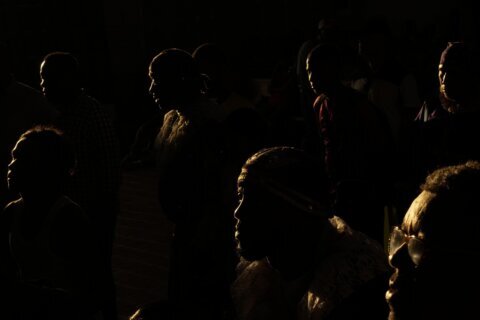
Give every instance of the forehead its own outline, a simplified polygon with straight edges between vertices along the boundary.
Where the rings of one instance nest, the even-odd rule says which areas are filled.
[[[28,140],[24,137],[23,137],[19,140],[18,140],[13,149],[11,153],[14,158],[22,157],[24,155],[28,152],[29,152],[29,145]]]
[[[426,212],[431,201],[435,198],[435,194],[427,191],[423,191],[412,203],[404,217],[402,225],[402,229],[409,234],[413,235],[417,234],[421,231],[423,226],[422,224],[423,218]]]
[[[156,81],[160,82],[163,80],[168,80],[171,76],[172,75],[168,73],[171,72],[166,68],[153,61],[150,65],[148,70],[148,74],[150,78]]]
[[[41,63],[40,68],[40,72],[41,74],[45,73],[45,72],[47,68],[47,64],[45,60],[44,59]]]
[[[148,68],[148,74],[152,79],[155,75],[153,63],[151,63]]]

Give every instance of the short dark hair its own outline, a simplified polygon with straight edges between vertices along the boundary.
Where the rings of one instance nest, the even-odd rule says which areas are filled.
[[[52,126],[48,126],[38,125],[28,130],[20,136],[19,141],[23,140],[26,145],[33,147],[37,147],[42,149],[42,154],[45,158],[46,163],[48,163],[48,167],[58,174],[59,177],[63,179],[71,175],[74,169],[75,169],[76,161],[75,153],[72,145],[69,140],[65,137],[62,131]]]
[[[80,70],[79,63],[76,57],[72,53],[59,51],[55,51],[47,54],[43,60],[47,63],[49,68],[54,71],[53,75],[54,74],[66,75],[77,78],[80,74]]]
[[[453,232],[466,236],[470,233],[480,232],[480,162],[476,161],[469,161],[462,164],[444,167],[436,170],[427,177],[425,183],[420,187],[424,191],[434,193],[435,197],[430,202],[427,209],[421,219],[423,228],[427,229],[431,229],[430,232],[442,231],[448,228]]]
[[[421,187],[422,190],[431,192],[441,196],[464,196],[469,194],[476,195],[480,190],[480,162],[476,161],[469,161],[465,163],[457,165],[449,166],[438,169],[432,173],[427,177],[425,182]]]

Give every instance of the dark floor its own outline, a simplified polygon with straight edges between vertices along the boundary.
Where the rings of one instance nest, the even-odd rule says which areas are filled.
[[[117,287],[117,293],[119,320],[124,320],[134,313],[137,307],[145,303],[162,299],[166,297],[169,244],[170,236],[173,229],[171,224],[161,212],[157,200],[157,183],[154,169],[139,169],[132,171],[124,172],[121,190],[121,211],[118,221],[113,257],[113,266]]]

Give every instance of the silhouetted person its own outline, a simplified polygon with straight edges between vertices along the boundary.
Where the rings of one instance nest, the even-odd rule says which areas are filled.
[[[101,267],[93,228],[88,218],[80,207],[63,193],[65,185],[72,176],[75,166],[75,155],[72,147],[62,134],[54,128],[36,127],[22,134],[12,152],[12,159],[8,167],[8,184],[10,189],[20,195],[19,199],[10,203],[5,209],[2,218],[2,225],[8,237],[2,234],[2,241],[8,241],[8,254],[2,258],[2,263],[10,263],[10,275],[13,279],[14,288],[10,293],[15,295],[15,302],[10,306],[13,310],[13,319],[91,319],[100,314],[100,300],[102,288],[99,281]]]
[[[441,55],[438,68],[438,76],[440,91],[440,103],[443,109],[429,119],[427,115],[426,122],[418,121],[410,141],[411,151],[408,155],[411,171],[406,173],[413,176],[412,188],[420,183],[426,174],[442,166],[458,164],[470,160],[480,160],[480,140],[476,137],[480,137],[480,102],[478,90],[480,84],[478,77],[480,71],[476,59],[467,44],[460,42],[449,43]]]
[[[73,54],[62,52],[54,52],[47,55],[42,62],[40,70],[42,92],[46,97],[56,108],[60,114],[57,120],[56,124],[72,142],[77,156],[77,172],[68,186],[67,194],[82,207],[90,218],[96,229],[100,240],[99,246],[103,252],[105,271],[105,280],[110,292],[108,304],[105,308],[105,316],[109,319],[116,319],[115,310],[113,277],[111,269],[111,258],[116,219],[119,209],[118,196],[120,180],[119,159],[119,142],[110,116],[97,100],[87,95],[81,85],[79,64]]]
[[[310,85],[306,68],[306,63],[308,55],[313,48],[322,43],[334,43],[340,41],[339,27],[338,22],[333,19],[327,18],[322,18],[319,22],[314,36],[304,41],[298,51],[296,65],[296,74],[301,108],[308,119],[311,112],[311,106],[315,100],[316,96]]]
[[[40,92],[16,80],[14,76],[12,53],[6,45],[0,42],[0,205],[2,208],[10,201],[15,199],[16,195],[8,194],[6,179],[7,170],[7,166],[10,160],[10,153],[18,137],[27,130],[37,124],[50,124],[53,120],[55,116],[55,111],[47,102]]]
[[[480,285],[476,261],[480,252],[477,239],[480,229],[480,163],[472,161],[463,164],[441,168],[430,174],[421,188],[422,192],[412,203],[405,216],[401,225],[393,229],[390,240],[389,261],[395,271],[390,280],[390,287],[385,295],[390,308],[390,320],[443,319],[474,319],[478,313],[479,291],[475,289]]]
[[[200,72],[208,77],[207,86],[207,97],[219,105],[218,113],[215,117],[220,121],[223,141],[225,177],[224,199],[233,212],[236,206],[236,181],[242,166],[248,157],[265,146],[267,131],[267,123],[255,108],[253,102],[239,92],[238,85],[239,80],[234,69],[238,68],[223,49],[219,45],[212,43],[204,43],[195,49],[192,55],[196,62]]]
[[[239,84],[240,80],[235,69],[239,67],[227,54],[219,45],[212,43],[204,43],[196,48],[192,55],[198,66],[200,72],[208,77],[206,82],[207,88],[206,94],[208,98],[220,105],[218,117],[218,121],[223,121],[229,116],[237,110],[250,109],[254,108],[253,102],[247,97],[241,93],[241,89]]]
[[[229,299],[228,290],[230,281],[233,276],[234,260],[233,221],[222,199],[224,182],[222,175],[222,152],[219,125],[215,118],[218,106],[206,99],[204,81],[192,56],[184,50],[172,48],[160,52],[152,61],[149,68],[149,75],[151,79],[150,93],[159,107],[169,110],[165,115],[162,127],[156,140],[157,162],[159,177],[159,201],[163,211],[171,221],[176,224],[172,244],[169,274],[169,288],[168,297],[173,308],[174,317],[180,319],[201,318],[218,319],[224,316]]]
[[[384,290],[387,278],[387,259],[379,243],[365,235],[352,229],[340,218],[331,212],[327,178],[323,171],[307,153],[291,147],[275,147],[260,151],[247,160],[238,179],[239,204],[235,212],[238,250],[243,258],[237,267],[238,276],[232,287],[232,295],[235,305],[236,315],[239,320],[254,319],[351,319],[385,319],[388,312],[384,303]]]
[[[348,87],[343,86],[340,79],[340,71],[342,63],[338,46],[324,44],[316,47],[309,54],[307,60],[307,71],[312,88],[318,96],[313,106],[315,112],[317,124],[324,150],[326,169],[337,197],[337,213],[356,229],[366,232],[380,242],[383,237],[383,207],[387,201],[390,180],[388,174],[392,171],[391,164],[393,147],[388,124],[383,114],[378,110],[360,93]]]

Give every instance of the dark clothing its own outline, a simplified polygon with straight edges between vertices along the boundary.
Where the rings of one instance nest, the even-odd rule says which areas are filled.
[[[61,106],[60,115],[56,122],[57,126],[64,131],[73,144],[76,153],[77,161],[76,171],[69,189],[69,194],[73,200],[79,203],[90,216],[90,211],[100,204],[117,200],[120,181],[119,156],[119,142],[110,116],[101,104],[92,97],[83,94],[79,97],[65,106]],[[91,217],[94,222],[98,217]]]
[[[443,112],[441,116],[437,116],[424,123],[416,123],[415,129],[417,134],[413,138],[412,145],[411,164],[418,176],[418,179],[422,179],[427,173],[444,166],[460,164],[469,160],[480,160],[480,112],[460,112],[455,114]]]
[[[101,250],[104,263],[105,285],[109,293],[107,309],[104,313],[107,320],[115,319],[114,284],[111,263],[112,249],[115,231],[116,219],[119,209],[120,163],[120,154],[118,138],[111,117],[102,105],[92,97],[83,93],[71,102],[58,106],[60,114],[55,124],[62,130],[72,143],[77,159],[76,171],[66,191],[67,195],[80,205],[92,222],[100,240],[98,245]]]
[[[13,304],[8,308],[13,308],[14,319],[63,319],[67,317],[71,319],[93,319],[94,315],[99,313],[99,307],[102,294],[100,263],[97,249],[98,243],[92,231],[92,227],[82,209],[67,197],[60,196],[45,213],[41,208],[33,207],[28,207],[22,199],[12,202],[6,207],[2,217],[2,223],[6,225],[2,232],[2,241],[6,241],[6,245],[2,243],[2,249],[7,251],[2,252],[2,262],[9,266],[8,271],[10,278],[11,291],[7,293],[13,297]]]
[[[174,236],[172,240],[168,296],[176,319],[187,319],[196,318],[221,319],[229,300],[229,284],[234,273],[233,213],[226,208],[222,197],[225,192],[221,189],[225,184],[222,177],[223,170],[220,125],[208,115],[215,114],[212,110],[218,106],[208,103],[200,103],[192,106],[187,111],[171,110],[165,115],[162,127],[156,141],[157,161],[159,176],[159,201],[163,211],[175,225]],[[186,303],[190,304],[188,308],[184,308]]]
[[[341,86],[333,95],[320,95],[313,104],[325,150],[325,160],[328,172],[333,181],[357,179],[380,180],[385,171],[385,165],[384,160],[389,158],[391,138],[385,118],[379,112],[364,96],[352,89]]]
[[[350,88],[340,86],[329,95],[319,95],[314,104],[314,110],[317,117],[317,122],[324,149],[326,168],[332,183],[332,188],[336,196],[336,209],[338,214],[357,230],[365,232],[377,240],[383,242],[383,207],[386,203],[389,195],[391,179],[389,174],[392,170],[393,146],[391,134],[385,116],[376,108],[361,94]]]

